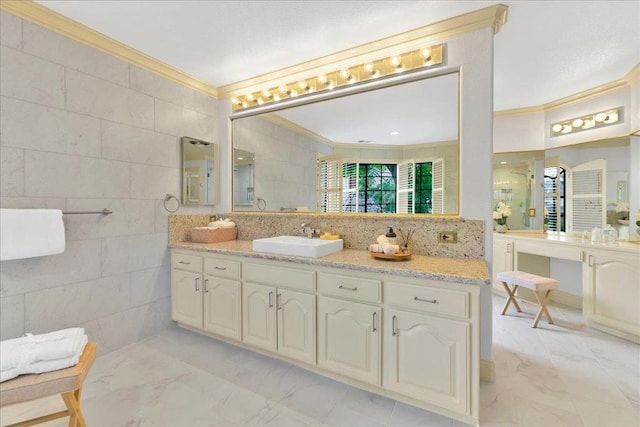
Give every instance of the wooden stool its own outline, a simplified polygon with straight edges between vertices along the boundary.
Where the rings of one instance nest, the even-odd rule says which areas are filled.
[[[549,324],[554,323],[548,311],[547,307],[551,294],[552,290],[557,288],[559,283],[557,280],[529,273],[518,271],[497,273],[497,280],[501,281],[508,295],[508,298],[504,306],[501,315],[505,314],[509,305],[512,301],[518,313],[522,311],[515,298],[515,293],[518,287],[521,286],[532,290],[540,306],[540,308],[531,327],[536,328],[540,320],[543,313],[544,313]],[[538,292],[546,292],[542,298]],[[510,288],[509,284],[513,284],[513,288]]]
[[[90,342],[86,345],[77,365],[64,369],[38,374],[22,375],[10,380],[0,383],[0,406],[4,406],[19,403],[44,397],[54,394],[60,393],[66,405],[67,410],[54,413],[13,424],[6,427],[19,426],[29,426],[64,417],[69,416],[69,427],[87,427],[80,408],[80,401],[83,382],[96,357],[96,343]]]

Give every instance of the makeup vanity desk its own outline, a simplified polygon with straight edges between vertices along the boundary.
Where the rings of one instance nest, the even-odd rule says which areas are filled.
[[[519,270],[550,277],[550,262],[552,258],[580,262],[582,271],[582,312],[589,326],[640,344],[640,242],[619,242],[613,245],[582,243],[582,236],[578,234],[555,232],[545,232],[539,231],[511,231],[507,233],[493,233],[493,283],[497,283],[496,274],[502,271]]]

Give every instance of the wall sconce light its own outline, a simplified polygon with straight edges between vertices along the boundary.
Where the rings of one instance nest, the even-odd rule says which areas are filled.
[[[551,137],[563,135],[588,130],[598,128],[620,122],[620,117],[623,112],[623,107],[618,107],[607,110],[582,116],[555,123],[551,125]]]
[[[397,73],[422,69],[442,64],[444,55],[444,43],[392,56],[341,69],[316,76],[298,80],[294,82],[242,95],[238,95],[232,98],[232,107],[234,111],[263,105],[326,90],[332,90],[366,81],[393,75]]]

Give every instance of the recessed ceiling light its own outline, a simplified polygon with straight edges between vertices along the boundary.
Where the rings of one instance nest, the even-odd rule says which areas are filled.
[[[243,157],[238,157],[237,160],[243,160]]]
[[[400,132],[398,131],[393,131],[392,130],[391,135],[399,135]]]
[[[502,161],[499,163],[503,165],[506,164],[508,163],[505,161]]]

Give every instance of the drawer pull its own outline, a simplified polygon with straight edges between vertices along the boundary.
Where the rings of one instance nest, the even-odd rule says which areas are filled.
[[[215,268],[214,266],[214,269],[219,270],[225,271],[228,269],[225,267],[220,267],[216,266]]]
[[[196,292],[200,290],[198,286],[198,280],[199,282],[200,278],[195,278],[195,290]]]
[[[268,296],[268,300],[269,308],[272,308],[273,306],[272,300],[273,292],[269,292]]]
[[[419,298],[420,297],[415,296],[414,299],[414,301],[428,302],[429,303],[436,304],[438,303],[436,299],[431,300]]]
[[[396,328],[396,315],[392,316],[392,336],[396,336],[397,335]]]
[[[190,265],[190,261],[179,261],[180,264],[189,265]]]
[[[277,310],[281,310],[282,309],[281,302],[281,295],[280,293],[276,293],[276,306]]]
[[[377,312],[373,312],[372,317],[373,326],[372,327],[372,332],[376,332],[377,330]]]
[[[208,283],[209,279],[205,279],[204,282],[204,292],[207,293],[209,292],[208,285]]]
[[[358,288],[356,287],[352,288],[341,285],[339,285],[338,289],[343,289],[353,291],[357,291]]]

